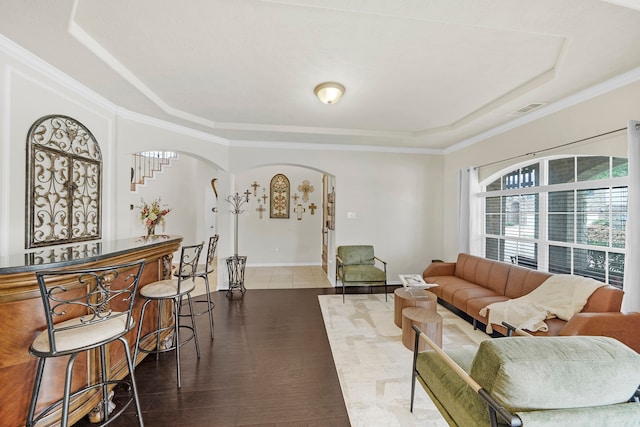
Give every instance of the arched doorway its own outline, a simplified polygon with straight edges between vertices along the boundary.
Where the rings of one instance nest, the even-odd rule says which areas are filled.
[[[237,173],[233,177],[235,191],[242,194],[247,194],[249,199],[244,211],[239,217],[239,253],[248,256],[247,263],[249,267],[262,266],[317,266],[323,268],[325,277],[330,278],[333,273],[329,271],[333,264],[326,261],[331,258],[333,249],[333,227],[329,228],[330,220],[328,207],[329,193],[336,185],[333,177],[316,169],[295,165],[266,165]],[[287,213],[281,212],[277,215],[272,215],[272,178],[283,175],[289,183],[289,205]]]

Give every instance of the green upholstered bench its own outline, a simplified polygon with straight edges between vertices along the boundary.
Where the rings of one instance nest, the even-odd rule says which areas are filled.
[[[477,350],[466,348],[443,351],[433,346],[434,350],[414,354],[411,406],[412,411],[416,380],[421,384],[450,426],[582,426],[640,426],[640,407],[638,387],[640,383],[640,355],[615,339],[606,337],[576,336],[572,337],[518,337],[491,339],[482,342]],[[416,327],[416,348],[419,339],[429,339]]]
[[[349,245],[347,246],[340,246],[337,248],[336,265],[336,285],[338,280],[342,281],[343,293],[343,302],[344,300],[345,288],[347,284],[366,284],[383,283],[385,288],[385,301],[387,298],[386,262],[380,259],[374,255],[374,248],[370,245]],[[382,269],[376,266],[376,260],[382,265]]]

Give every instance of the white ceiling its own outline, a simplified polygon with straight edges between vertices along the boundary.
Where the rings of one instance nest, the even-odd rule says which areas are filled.
[[[50,1],[0,0],[0,33],[124,109],[199,129],[230,140],[346,144],[443,149],[513,120],[513,112],[531,103],[550,104],[640,67],[640,0],[401,0],[173,0],[62,0]],[[314,86],[325,81],[340,81],[347,89],[339,104],[328,106],[320,103],[313,94]]]

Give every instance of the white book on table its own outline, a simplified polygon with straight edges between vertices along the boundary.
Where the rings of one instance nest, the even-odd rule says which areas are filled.
[[[439,285],[432,283],[426,283],[420,274],[401,274],[399,276],[402,283],[405,288],[409,290],[416,289],[422,289],[420,290],[428,289]]]

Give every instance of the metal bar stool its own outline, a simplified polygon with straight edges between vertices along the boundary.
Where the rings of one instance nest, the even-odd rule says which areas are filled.
[[[140,295],[145,301],[142,307],[135,345],[134,360],[137,359],[138,352],[151,353],[156,354],[156,360],[160,353],[176,350],[177,386],[181,388],[180,357],[180,347],[194,339],[198,359],[200,357],[200,353],[192,299],[190,294],[195,288],[195,274],[197,270],[197,265],[204,242],[200,244],[182,247],[179,268],[180,273],[176,279],[161,280],[147,285],[141,288]],[[141,337],[142,327],[145,312],[148,304],[153,301],[158,301],[158,311],[157,328]],[[187,296],[190,313],[191,325],[180,325],[182,299]],[[171,301],[172,309],[171,315],[173,322],[163,324],[162,314],[164,301]],[[180,329],[185,329],[191,333],[186,339],[180,340]],[[149,342],[156,344],[153,348],[145,347]]]
[[[61,406],[60,426],[68,426],[70,404],[77,406],[98,404],[102,425],[108,424],[124,412],[131,402],[135,403],[139,426],[144,426],[134,374],[134,365],[125,335],[134,328],[133,306],[145,260],[101,268],[77,270],[54,270],[35,272],[42,298],[47,328],[36,337],[29,348],[29,352],[38,358],[36,377],[28,412],[26,426],[33,426],[42,421],[51,423],[56,415],[54,411]],[[68,356],[62,400],[50,404],[36,415],[37,402],[47,358]],[[72,377],[75,361],[81,352],[87,352],[87,358],[94,358],[100,361],[100,377],[97,382],[89,383],[76,390],[72,390]],[[105,346],[118,340],[123,346],[130,380],[116,380],[109,377],[110,366]],[[110,394],[120,394],[124,390],[125,398],[119,408],[110,400]],[[92,357],[97,352],[100,357]],[[121,401],[119,396],[114,400]]]
[[[219,235],[213,235],[209,240],[206,261],[203,269],[198,269],[195,274],[195,278],[201,278],[205,281],[206,298],[193,301],[195,305],[205,303],[207,308],[199,312],[194,313],[194,316],[199,316],[208,312],[211,338],[214,339],[214,325],[213,310],[215,306],[214,302],[211,299],[211,292],[208,278],[209,274],[213,273],[215,269],[214,260],[216,252]],[[180,270],[175,272],[174,276],[179,277],[180,275]],[[189,316],[184,314],[181,316]]]

